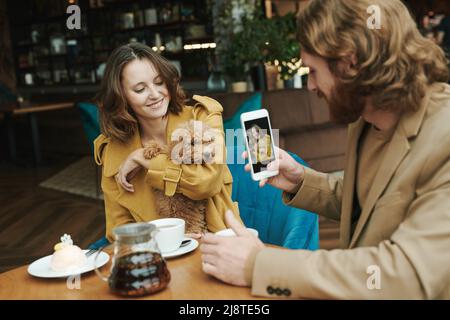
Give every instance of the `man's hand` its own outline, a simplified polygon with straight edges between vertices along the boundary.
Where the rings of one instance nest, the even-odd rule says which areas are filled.
[[[285,151],[279,148],[275,148],[275,152],[277,155],[277,160],[270,163],[267,167],[268,170],[277,170],[278,168],[279,174],[276,176],[274,176],[267,179],[264,179],[259,182],[259,186],[262,187],[267,183],[279,189],[283,190],[287,192],[292,192],[303,180],[305,171],[304,167],[293,158]],[[246,172],[251,170],[251,164],[247,163],[245,167]],[[242,157],[245,159],[249,158],[247,152],[243,152]]]
[[[260,240],[237,221],[232,212],[228,210],[225,215],[225,220],[228,226],[233,229],[236,235],[228,237],[215,235],[210,233],[204,234],[200,249],[202,253],[202,267],[204,272],[213,276],[227,283],[239,286],[250,286],[245,276],[245,268],[249,255],[255,250],[259,250],[265,247]]]
[[[134,192],[134,187],[129,181],[134,178],[141,169],[141,161],[140,161],[143,157],[143,148],[140,148],[131,153],[127,158],[121,165],[118,172],[115,177],[116,180],[123,189],[129,192]]]

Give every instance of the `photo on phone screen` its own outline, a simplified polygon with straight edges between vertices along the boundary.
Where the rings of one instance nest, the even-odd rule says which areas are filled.
[[[275,160],[274,147],[272,139],[272,134],[267,117],[260,118],[246,121],[245,120],[244,125],[249,148],[248,152],[253,168],[253,173],[258,173],[267,170],[267,165],[271,162]]]

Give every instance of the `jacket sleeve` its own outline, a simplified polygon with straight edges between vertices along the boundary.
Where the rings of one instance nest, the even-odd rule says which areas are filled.
[[[146,178],[146,182],[153,187],[164,191],[166,195],[171,196],[177,191],[194,200],[200,200],[210,198],[220,192],[223,185],[223,177],[225,169],[225,146],[222,119],[222,107],[217,101],[208,98],[204,103],[196,105],[193,109],[194,119],[201,121],[217,131],[215,142],[219,145],[215,148],[221,152],[216,158],[216,162],[208,164],[204,163],[200,164],[178,164],[169,159],[168,155],[161,154],[151,160]]]
[[[115,181],[114,177],[107,177],[102,173],[101,185],[103,193],[105,209],[106,227],[106,237],[110,242],[115,241],[111,230],[115,227],[127,223],[134,222],[134,219],[129,211],[118,203],[116,199],[117,199],[119,192],[118,187]],[[104,154],[106,151],[109,140],[110,139],[101,134],[94,142],[94,157],[97,164],[103,166]]]
[[[326,251],[322,250],[311,252],[299,250],[291,251],[269,248],[264,249],[257,254],[253,274],[253,285],[252,292],[256,295],[270,296],[268,286],[291,290],[294,297],[346,299],[435,299],[442,296],[449,286],[450,272],[450,217],[450,163],[448,159],[430,178],[425,187],[417,188],[418,197],[409,205],[405,214],[406,218],[388,240],[383,241],[376,246],[350,249]]]
[[[103,182],[102,186],[104,197],[105,212],[106,224],[106,237],[110,243],[115,240],[112,231],[116,227],[124,224],[136,222],[129,211],[118,203],[116,199],[119,192],[118,190],[109,190],[103,187]],[[101,178],[104,179],[112,179],[110,178]]]
[[[330,174],[321,173],[309,168],[305,167],[305,176],[303,181],[296,194],[294,195],[283,192],[283,202],[287,205],[317,213],[333,220],[340,220],[342,197],[343,177],[337,177]]]

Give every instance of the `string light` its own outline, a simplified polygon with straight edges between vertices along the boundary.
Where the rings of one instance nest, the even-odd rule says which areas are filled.
[[[216,43],[202,43],[200,44],[188,44],[184,45],[184,50],[194,50],[203,49],[214,48],[216,47]]]

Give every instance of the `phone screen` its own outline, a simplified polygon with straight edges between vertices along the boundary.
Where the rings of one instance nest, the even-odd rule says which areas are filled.
[[[267,117],[250,120],[244,122],[245,130],[249,148],[248,152],[251,163],[253,167],[253,172],[258,173],[267,170],[267,165],[271,162],[275,160],[274,148],[271,129],[269,125],[269,122]]]

